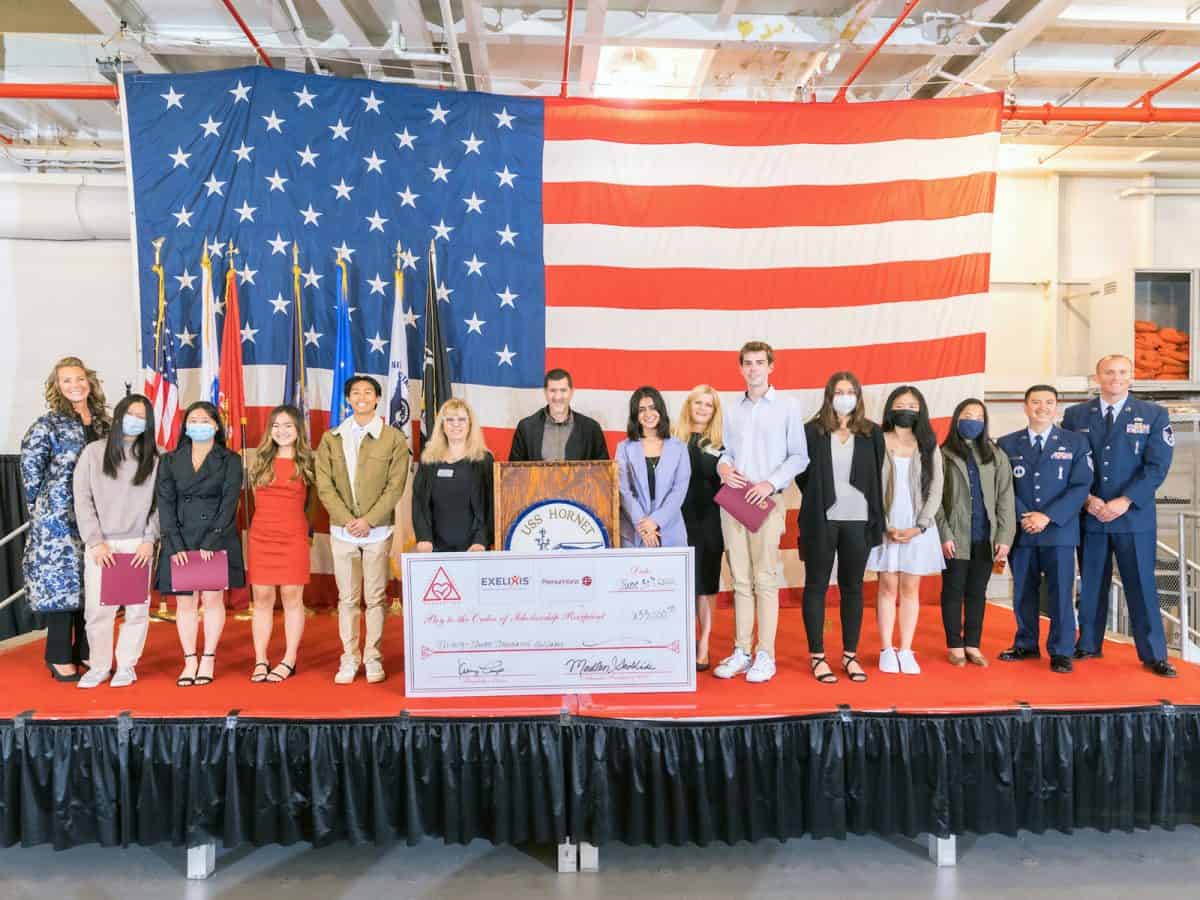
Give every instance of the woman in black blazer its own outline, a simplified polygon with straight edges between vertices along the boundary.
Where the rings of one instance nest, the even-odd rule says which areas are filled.
[[[217,648],[225,622],[224,590],[216,590],[182,593],[173,590],[172,563],[184,563],[195,552],[207,561],[217,550],[227,552],[230,589],[245,586],[245,570],[236,515],[243,479],[242,459],[225,447],[225,433],[215,406],[203,401],[192,404],[187,410],[177,449],[161,458],[156,491],[162,536],[162,545],[155,586],[161,593],[177,595],[176,625],[185,660],[184,668],[176,683],[180,686],[207,685],[213,681]],[[198,611],[201,603],[204,609],[204,655],[197,659]]]
[[[867,677],[856,656],[863,612],[863,579],[869,550],[882,541],[885,518],[882,496],[882,465],[886,450],[881,430],[866,418],[860,383],[851,372],[836,372],[828,379],[820,412],[804,427],[811,461],[806,470],[795,479],[803,494],[799,515],[799,547],[806,562],[806,573],[802,604],[813,675],[820,683],[831,684],[838,680],[825,658],[823,639],[826,599],[835,553],[838,561],[838,582],[843,643],[842,668],[851,681],[864,682]]]
[[[457,552],[486,550],[492,543],[493,485],[494,458],[487,447],[479,424],[470,406],[460,399],[452,398],[444,403],[437,415],[432,435],[424,449],[413,481],[412,518],[417,552]]]

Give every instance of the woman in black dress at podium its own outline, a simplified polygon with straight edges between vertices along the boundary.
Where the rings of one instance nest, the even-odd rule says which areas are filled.
[[[708,652],[716,595],[718,591],[724,549],[719,508],[713,500],[721,484],[716,468],[722,449],[722,415],[719,395],[709,385],[698,385],[687,397],[677,421],[675,436],[688,444],[691,464],[691,479],[682,509],[689,545],[695,549],[695,582],[697,598],[697,615],[700,632],[697,644],[697,671],[709,669]]]
[[[457,398],[445,402],[437,415],[432,435],[422,453],[413,484],[412,516],[417,552],[447,552],[482,551],[491,544],[492,510],[493,457],[487,448],[479,425],[469,405]]]

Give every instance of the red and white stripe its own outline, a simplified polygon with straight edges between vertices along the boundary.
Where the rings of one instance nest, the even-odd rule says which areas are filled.
[[[183,413],[180,397],[180,390],[178,386],[165,380],[162,373],[154,373],[153,378],[148,383],[148,395],[152,400],[157,444],[160,448],[173,449],[182,423]]]

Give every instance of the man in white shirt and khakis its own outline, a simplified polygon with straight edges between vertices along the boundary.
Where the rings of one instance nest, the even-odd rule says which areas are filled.
[[[382,662],[381,644],[387,608],[387,586],[390,575],[389,561],[396,506],[402,496],[409,471],[411,454],[403,432],[386,424],[376,411],[383,390],[374,378],[359,375],[349,379],[344,390],[353,414],[323,436],[316,455],[317,494],[330,515],[330,539],[339,598],[338,615],[343,651],[334,683],[351,684],[363,662],[368,683],[379,683],[387,677]],[[359,653],[363,597],[366,607],[365,640]]]

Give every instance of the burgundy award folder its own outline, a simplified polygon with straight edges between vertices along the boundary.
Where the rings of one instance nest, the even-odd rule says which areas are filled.
[[[187,564],[179,565],[172,559],[171,566],[172,588],[174,592],[183,592],[227,589],[229,585],[228,558],[226,551],[216,551],[210,560],[204,562],[198,550],[192,550],[187,553]]]
[[[153,570],[153,558],[146,566],[138,567],[133,566],[134,554],[126,553],[116,553],[111,555],[115,564],[111,567],[101,567],[100,594],[100,606],[131,606],[149,603],[150,576]]]
[[[749,501],[746,497],[750,485],[739,490],[723,484],[715,496],[715,502],[744,526],[752,532],[757,531],[775,506],[775,502],[769,498],[765,498],[756,504]]]

